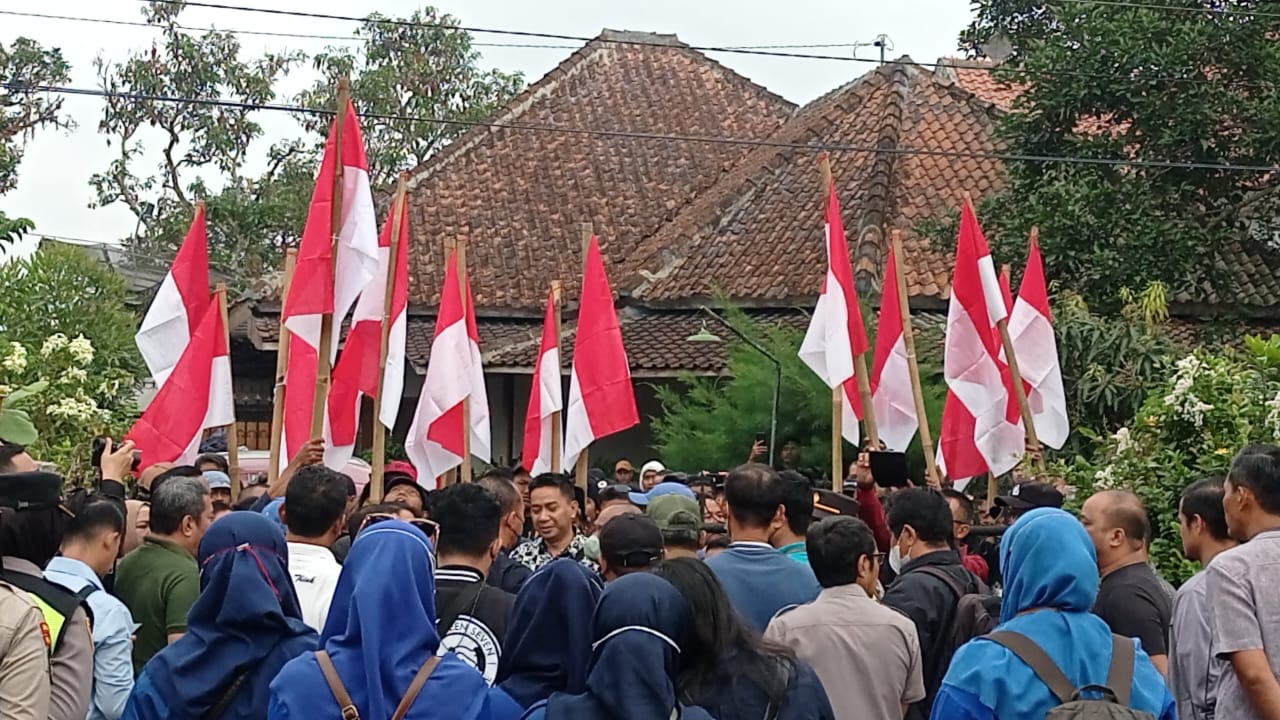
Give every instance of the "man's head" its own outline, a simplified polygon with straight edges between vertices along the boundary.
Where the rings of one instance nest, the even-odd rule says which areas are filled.
[[[1061,508],[1064,501],[1064,495],[1050,484],[1041,482],[1027,482],[1014,485],[1009,495],[998,496],[992,509],[993,515],[1006,525],[1012,525],[1020,516],[1033,509],[1040,507]]]
[[[553,544],[567,543],[574,531],[573,524],[579,513],[579,507],[576,499],[572,482],[568,477],[555,473],[546,473],[534,478],[530,486],[530,512],[536,532],[546,541]]]
[[[618,461],[615,465],[615,482],[630,485],[634,480],[634,468],[628,460],[624,459]]]
[[[519,541],[523,532],[525,513],[525,509],[523,497],[513,481],[514,473],[507,472],[511,477],[489,471],[476,482],[495,496],[500,504],[503,516],[499,534],[502,548],[508,550],[514,548]]]
[[[806,543],[810,566],[822,587],[829,588],[856,584],[862,587],[869,597],[874,596],[877,581],[880,571],[880,561],[872,531],[866,523],[860,519],[844,516],[832,516],[819,521],[808,529]]]
[[[954,538],[958,544],[965,542],[975,521],[975,509],[973,501],[966,495],[961,492],[949,488],[943,490],[942,494],[947,500],[952,516]]]
[[[161,476],[177,466],[173,463],[162,462],[150,465],[141,471],[138,477],[137,484],[137,491],[139,495],[139,499],[145,500],[149,499],[149,494],[156,480]]]
[[[226,457],[218,453],[207,453],[199,456],[193,465],[202,472],[211,470],[218,471],[225,474],[229,474],[229,463]]]
[[[171,477],[156,484],[151,496],[151,533],[187,549],[194,555],[198,552],[199,543],[212,520],[213,510],[208,488],[201,477]]]
[[[634,505],[637,500],[643,498],[643,495],[634,492],[632,486],[620,483],[610,484],[599,490],[597,497],[598,508],[601,513],[608,508],[617,505]]]
[[[1142,501],[1133,493],[1125,490],[1107,490],[1095,494],[1085,501],[1080,514],[1081,522],[1094,544],[1099,566],[1104,573],[1126,559],[1133,557],[1145,559],[1147,544],[1151,537],[1151,527]]]
[[[660,482],[666,473],[666,468],[659,460],[651,460],[643,465],[641,469],[641,491],[647,492]]]
[[[1246,447],[1239,452],[1234,459],[1224,487],[1224,508],[1231,535],[1238,540],[1246,541],[1258,532],[1277,525],[1280,518],[1280,446],[1259,444]]]
[[[83,493],[72,499],[67,508],[75,515],[68,523],[62,544],[62,555],[86,563],[100,578],[109,574],[121,552],[122,543],[126,530],[126,518],[118,501],[97,494]]]
[[[660,530],[667,557],[672,557],[677,555],[694,556],[701,547],[703,519],[698,502],[678,494],[669,494],[654,499],[646,509],[646,514]]]
[[[156,489],[173,478],[197,478],[204,482],[203,474],[192,465],[179,465],[175,466],[170,466],[155,477],[150,486],[150,492],[155,493]],[[205,485],[208,488],[207,482]]]
[[[1209,558],[1209,547],[1218,547],[1231,542],[1224,507],[1224,477],[1205,478],[1190,484],[1181,494],[1179,506],[1179,526],[1184,552],[1189,559],[1203,563]]]
[[[723,488],[719,488],[710,494],[703,497],[702,500],[704,520],[706,524],[711,525],[727,526],[728,518],[725,506]]]
[[[500,529],[504,516],[499,498],[480,484],[462,483],[447,487],[433,496],[432,516],[438,525],[437,551],[441,564],[464,564],[486,573],[502,547]]]
[[[929,552],[949,547],[952,537],[953,518],[947,502],[939,492],[925,488],[911,488],[895,493],[887,513],[887,521],[903,562],[919,557]]]
[[[784,489],[784,505],[786,521],[783,531],[778,533],[779,539],[784,541],[774,545],[789,544],[795,542],[802,542],[813,519],[814,503],[812,482],[805,476],[797,472],[788,470],[778,473]]]
[[[61,506],[63,478],[55,474],[30,471],[0,474],[0,539],[0,555],[17,557],[28,561],[43,569],[58,552],[70,519],[69,513]]]
[[[762,535],[762,540],[769,538],[787,523],[784,503],[786,496],[782,480],[770,467],[750,462],[733,470],[726,480],[725,495],[730,536]]]
[[[418,517],[424,517],[427,505],[427,491],[418,484],[416,469],[409,463],[402,461],[388,463],[385,475],[385,489],[383,502],[396,502],[404,504]]]
[[[289,482],[280,516],[287,527],[290,540],[329,547],[344,533],[349,499],[348,490],[354,487],[349,477],[321,465],[310,465],[300,468]]]
[[[418,519],[411,509],[399,502],[388,503],[369,504],[359,508],[350,514],[346,528],[346,533],[353,542],[362,528],[366,519],[371,515],[389,515],[394,516],[403,521],[408,522]]]
[[[225,471],[216,470],[202,470],[202,475],[209,487],[211,497],[214,502],[230,503],[232,494],[230,477]]]
[[[782,467],[789,468],[795,468],[799,462],[800,445],[797,439],[791,438],[784,441],[780,449],[779,458]]]
[[[530,490],[533,478],[531,474],[523,468],[514,468],[514,483],[517,489],[521,494],[526,512],[530,512]]]
[[[648,571],[663,558],[663,540],[661,532],[651,519],[639,513],[621,515],[610,520],[600,529],[599,536],[601,573],[609,582],[625,574]]]
[[[40,468],[23,446],[0,441],[0,473],[9,473],[32,472],[36,471]]]
[[[242,487],[237,503],[243,502],[248,497],[251,501],[255,500],[263,495],[267,494],[268,490],[266,483],[256,482],[252,482]]]

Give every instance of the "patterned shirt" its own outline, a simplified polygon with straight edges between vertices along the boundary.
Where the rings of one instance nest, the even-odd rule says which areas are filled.
[[[557,558],[569,558],[577,561],[595,572],[599,572],[599,565],[587,558],[585,552],[588,538],[583,534],[575,532],[573,539],[566,550],[557,556],[552,555],[548,548],[544,539],[539,537],[523,541],[511,552],[510,557],[517,562],[521,563],[535,572]]]

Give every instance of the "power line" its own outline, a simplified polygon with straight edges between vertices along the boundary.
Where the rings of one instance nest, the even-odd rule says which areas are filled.
[[[518,123],[510,123],[369,113],[360,115],[363,120],[428,123],[527,132],[540,132],[656,141],[765,147],[806,152],[865,153],[904,156],[924,156],[959,159],[998,160],[1004,162],[1057,163],[1080,165],[1136,167],[1191,170],[1195,169],[1233,172],[1272,173],[1280,170],[1280,166],[1184,161],[1130,159],[955,151],[921,148],[819,143],[805,144],[768,140],[714,136],[666,134]],[[293,105],[250,103],[217,99],[175,97],[46,85],[0,82],[0,86],[12,92],[29,93],[46,93],[121,99],[136,102],[160,102],[231,108],[246,111],[271,111],[331,117],[334,111]]]
[[[1280,12],[1259,10],[1224,8],[1178,6],[1159,3],[1128,0],[1059,0],[1063,2],[1100,6],[1180,12],[1185,13],[1204,13],[1216,15],[1239,16],[1248,16],[1264,18],[1280,18]]]

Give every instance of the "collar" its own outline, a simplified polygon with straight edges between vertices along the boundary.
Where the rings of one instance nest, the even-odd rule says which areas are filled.
[[[579,559],[584,551],[584,547],[586,542],[586,536],[576,531],[565,551],[553,557],[570,557],[575,559]],[[542,554],[551,555],[548,543],[543,537],[539,536],[536,539],[538,549]]]
[[[440,566],[435,573],[435,581],[453,581],[469,583],[478,583],[484,581],[484,575],[474,568],[466,565],[453,565]]]
[[[730,543],[729,548],[753,549],[756,550],[760,549],[775,550],[769,543],[756,541],[734,541]]]
[[[68,575],[89,582],[98,590],[104,589],[101,579],[97,575],[87,564],[80,560],[63,556],[53,558],[46,569],[46,573],[50,572]]]
[[[835,601],[866,602],[876,604],[874,600],[867,595],[865,589],[855,583],[851,584],[843,585],[827,588],[823,588],[819,594],[818,601],[827,600]]]
[[[777,549],[784,554],[791,554],[801,552],[805,552],[807,549],[807,545],[805,541],[798,541],[793,543],[787,544],[778,548]]]
[[[0,565],[6,570],[37,577],[43,577],[43,571],[35,564],[25,559],[14,556],[3,556]]]
[[[286,542],[290,560],[294,558],[304,558],[308,560],[316,560],[327,561],[332,564],[339,565],[331,549],[324,546],[300,542]]]
[[[899,574],[900,575],[918,567],[961,565],[960,555],[955,551],[948,548],[939,550],[931,551],[919,557],[904,563]]]
[[[148,535],[143,538],[143,548],[149,545],[158,549],[174,553],[190,559],[195,563],[196,557],[191,552],[174,541],[168,539],[157,535]]]

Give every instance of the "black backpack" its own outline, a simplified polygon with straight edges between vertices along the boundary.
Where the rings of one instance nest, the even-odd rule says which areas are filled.
[[[991,594],[986,586],[978,579],[978,593],[971,593],[954,577],[942,568],[934,566],[920,567],[918,571],[940,580],[953,591],[957,598],[957,605],[950,624],[950,634],[939,643],[941,667],[947,668],[956,650],[971,639],[985,635],[993,631],[999,623],[1002,599]]]

